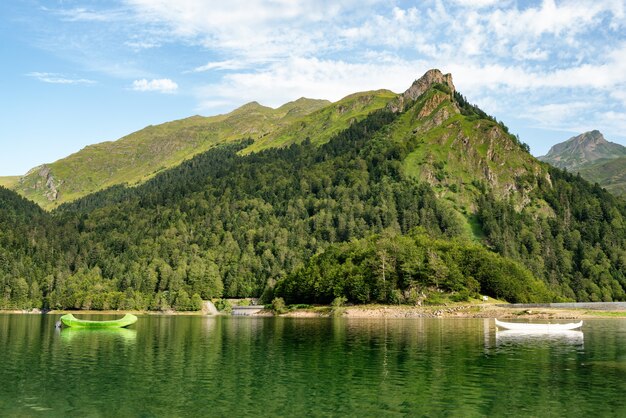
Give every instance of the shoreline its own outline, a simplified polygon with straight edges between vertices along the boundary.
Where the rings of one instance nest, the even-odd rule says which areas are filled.
[[[432,306],[386,305],[355,305],[332,308],[328,306],[320,306],[290,311],[277,316],[291,318],[314,318],[333,317],[366,319],[435,318],[470,318],[529,319],[552,320],[606,318],[626,318],[626,310],[593,310],[586,308],[523,308],[512,306],[498,306],[494,303],[490,304],[460,304],[455,304]],[[183,312],[171,311],[137,311],[111,310],[105,311],[83,310],[54,310],[50,311],[32,310],[0,310],[2,314],[61,315],[67,313],[72,313],[80,315],[122,315],[128,313],[139,315],[190,316],[230,316],[230,314],[211,315],[204,311],[187,311]],[[274,316],[273,311],[263,310],[250,317],[261,317]]]
[[[557,308],[553,307],[531,308],[521,308],[517,306],[497,306],[501,303],[474,304],[461,303],[448,305],[428,306],[386,305],[356,305],[337,308],[333,311],[330,307],[296,310],[279,315],[283,317],[336,317],[362,319],[372,318],[391,319],[414,318],[449,318],[516,319],[561,320],[573,320],[601,318],[626,318],[626,310],[621,309],[611,310],[594,310],[587,308]],[[267,311],[263,314],[272,314]]]

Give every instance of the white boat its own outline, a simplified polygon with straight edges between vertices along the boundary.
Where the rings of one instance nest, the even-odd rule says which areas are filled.
[[[519,323],[503,322],[495,319],[496,326],[509,330],[524,332],[541,333],[561,332],[564,331],[573,330],[582,327],[584,321],[580,321],[576,323]]]

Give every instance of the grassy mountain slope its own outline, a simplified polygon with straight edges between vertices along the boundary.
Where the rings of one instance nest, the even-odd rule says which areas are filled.
[[[313,143],[318,145],[327,142],[333,136],[344,130],[353,123],[362,119],[370,113],[387,105],[390,100],[397,96],[388,89],[368,92],[356,93],[346,97],[337,102],[306,115],[297,121],[260,138],[241,152],[244,154],[274,147],[279,147],[301,142],[307,138]]]
[[[620,157],[607,160],[601,160],[583,165],[579,167],[578,171],[582,177],[592,182],[597,183],[612,193],[618,196],[622,196],[626,197],[626,157]]]
[[[273,109],[254,102],[245,105],[228,114],[209,117],[196,116],[155,126],[150,126],[116,141],[92,145],[61,160],[32,169],[17,181],[13,179],[7,179],[6,185],[48,209],[117,184],[139,184],[163,170],[178,165],[183,161],[214,146],[250,137],[256,141],[241,153],[249,153],[268,148],[286,146],[309,138],[314,144],[322,144],[351,124],[365,117],[372,111],[383,107],[396,95],[389,91],[381,90],[353,94],[335,103],[326,101],[302,98]]]
[[[0,176],[0,186],[10,189],[16,185],[20,178],[19,176]]]
[[[58,161],[35,168],[20,179],[18,183],[13,182],[13,189],[48,209],[112,185],[124,183],[133,184],[140,183],[162,170],[176,165],[196,154],[222,143],[249,137],[254,138],[262,137],[329,104],[327,101],[301,98],[275,109],[262,106],[255,102],[243,106],[228,114],[209,117],[196,116],[146,128],[113,142],[106,142],[89,146],[78,152]]]
[[[485,185],[500,198],[511,197],[521,208],[528,203],[528,194],[535,185],[534,177],[547,175],[547,169],[521,148],[516,138],[507,133],[505,128],[493,120],[475,116],[462,114],[457,103],[452,95],[438,89],[434,89],[427,94],[423,106],[415,113],[405,115],[399,129],[394,132],[395,136],[415,137],[418,143],[414,151],[404,160],[404,168],[409,175],[432,185],[439,195],[457,202],[459,208],[469,214],[472,210],[472,203]]]
[[[396,152],[410,147],[411,151],[402,161],[401,169],[407,177],[429,184],[438,196],[448,201],[471,222],[478,196],[487,189],[500,199],[510,199],[520,211],[531,203],[530,194],[537,185],[537,178],[549,179],[548,168],[529,154],[525,144],[521,144],[518,138],[508,133],[508,128],[469,103],[456,90],[449,75],[445,76],[439,72],[429,72],[403,94],[396,97],[387,104],[390,109],[409,107],[386,130],[389,140],[396,144]],[[532,200],[537,209],[546,206],[541,200]]]

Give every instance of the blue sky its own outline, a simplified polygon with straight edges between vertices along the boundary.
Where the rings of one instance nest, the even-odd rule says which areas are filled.
[[[534,156],[545,154],[550,146],[586,130],[600,129],[607,139],[626,145],[626,0],[558,1],[456,0],[452,1],[306,0],[121,0],[101,1],[79,0],[7,0],[0,2],[0,44],[2,96],[0,103],[0,175],[18,175],[39,164],[54,161],[93,143],[114,140],[146,126],[196,114],[209,115],[224,113],[252,100],[274,107],[303,96],[335,101],[352,92],[383,88],[401,92],[431,67],[452,73],[457,90],[489,113],[503,121],[529,145]]]

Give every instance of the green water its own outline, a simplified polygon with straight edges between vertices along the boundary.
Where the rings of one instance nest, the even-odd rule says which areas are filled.
[[[496,335],[492,321],[467,319],[449,320],[375,320],[144,316],[129,330],[55,330],[54,323],[58,318],[48,315],[5,315],[0,315],[0,417],[123,417],[362,416],[582,416],[626,416],[626,319],[586,320],[583,332],[548,338]]]

